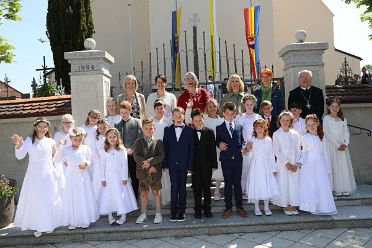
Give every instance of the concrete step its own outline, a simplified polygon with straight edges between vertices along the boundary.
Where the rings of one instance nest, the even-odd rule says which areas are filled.
[[[210,219],[196,219],[190,214],[186,215],[186,221],[182,222],[170,222],[167,216],[164,216],[164,220],[162,224],[153,224],[153,216],[149,216],[148,220],[144,223],[140,225],[135,223],[136,217],[132,216],[128,216],[127,221],[124,225],[114,225],[110,226],[106,218],[102,218],[85,230],[81,229],[70,231],[65,227],[60,227],[50,234],[43,234],[40,238],[35,238],[32,231],[21,231],[11,226],[0,230],[0,246],[10,245],[15,246],[25,245],[70,242],[93,241],[110,241],[119,240],[160,238],[202,235],[213,235],[234,233],[274,231],[308,229],[339,228],[372,227],[372,206],[367,206],[343,206],[338,208],[338,214],[333,216],[320,216],[302,212],[297,216],[285,216],[282,211],[274,210],[272,216],[266,216],[256,217],[250,211],[248,218],[240,218],[235,211],[231,218],[227,219],[223,219],[221,213],[215,215]]]
[[[356,193],[350,196],[344,196],[334,197],[335,201],[337,207],[346,206],[353,206],[372,205],[372,186],[366,185],[358,185]],[[223,187],[220,191],[221,195],[221,199],[219,201],[215,201],[213,195],[214,191],[214,187],[211,187],[212,197],[211,207],[212,207],[211,211],[215,213],[219,212],[223,212],[224,208],[224,202]],[[187,198],[186,213],[194,213],[194,198],[192,189],[191,184],[187,184]],[[254,210],[254,205],[246,201],[248,200],[243,200],[243,207],[247,210]],[[170,215],[170,207],[171,206],[167,205],[163,207],[163,214]],[[151,208],[155,207],[150,204],[149,211],[150,214],[154,214],[156,212]],[[271,204],[271,209],[282,209],[279,207]],[[137,216],[140,214],[139,212],[135,212],[130,215]],[[233,204],[235,202],[233,198]]]

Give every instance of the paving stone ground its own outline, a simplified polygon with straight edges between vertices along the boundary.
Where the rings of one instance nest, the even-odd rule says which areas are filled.
[[[221,235],[216,235],[210,236],[206,235],[189,237],[147,239],[137,240],[115,241],[89,241],[85,242],[49,244],[24,246],[9,246],[8,248],[12,247],[29,248],[35,247],[42,248],[117,248],[121,247],[130,248],[176,248],[180,247],[193,248],[213,248],[217,247],[236,248],[248,248],[252,247],[263,248],[275,247],[276,248],[283,248],[287,247],[296,248],[308,248],[313,247],[324,248],[343,248],[347,247],[354,248],[364,247],[368,248],[372,248],[372,228],[336,228],[334,229],[310,229],[291,231],[263,232],[257,233],[240,233]]]

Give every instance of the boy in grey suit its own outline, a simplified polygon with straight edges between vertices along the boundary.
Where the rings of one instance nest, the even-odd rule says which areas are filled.
[[[131,117],[132,108],[131,104],[127,101],[122,101],[119,106],[120,110],[120,115],[123,120],[113,125],[120,133],[124,145],[127,150],[128,158],[128,167],[129,173],[131,180],[132,185],[135,195],[136,199],[138,199],[138,193],[139,183],[136,176],[136,164],[133,157],[133,147],[134,143],[138,138],[142,137],[141,128],[141,124],[139,119]]]

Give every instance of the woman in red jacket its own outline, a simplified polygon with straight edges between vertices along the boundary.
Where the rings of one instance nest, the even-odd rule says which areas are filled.
[[[184,77],[184,81],[185,89],[180,95],[177,102],[177,106],[182,107],[186,112],[187,108],[189,108],[193,109],[198,108],[203,112],[204,112],[206,105],[206,104],[209,99],[209,95],[207,91],[199,86],[199,81],[196,76],[193,72],[187,72]]]

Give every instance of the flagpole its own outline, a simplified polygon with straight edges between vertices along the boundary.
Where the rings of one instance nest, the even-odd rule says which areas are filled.
[[[134,74],[133,67],[134,69],[133,62],[133,50],[132,33],[132,19],[131,8],[131,4],[128,4],[128,10],[129,26],[129,39],[130,55],[130,67],[131,65],[130,72],[131,70],[133,75]]]

